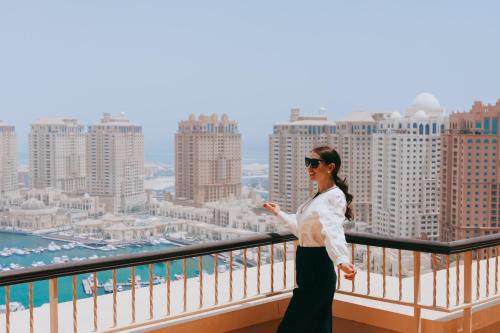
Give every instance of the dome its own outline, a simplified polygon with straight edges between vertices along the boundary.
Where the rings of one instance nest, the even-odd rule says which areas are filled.
[[[407,116],[413,116],[420,111],[424,112],[426,117],[428,116],[432,117],[439,116],[443,116],[443,109],[440,104],[436,97],[429,93],[425,92],[416,96],[413,101],[411,105],[407,108],[406,113]]]
[[[389,117],[391,119],[395,119],[402,118],[402,116],[399,112],[395,111],[396,112],[392,112]]]
[[[41,201],[34,198],[31,198],[21,204],[21,209],[26,210],[37,210],[44,209],[46,208],[45,204]]]
[[[416,112],[415,111],[414,117],[417,118],[427,118],[427,115],[425,111],[421,110],[420,110]]]
[[[441,107],[440,103],[439,102],[436,97],[429,93],[425,92],[416,96],[414,100],[413,101],[412,106],[418,107],[423,110],[431,110],[440,109]]]

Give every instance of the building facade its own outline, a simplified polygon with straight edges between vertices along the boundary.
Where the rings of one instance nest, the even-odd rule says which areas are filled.
[[[269,200],[278,203],[281,209],[290,213],[295,213],[300,204],[304,202],[314,190],[313,183],[309,180],[304,163],[304,159],[315,146],[326,144],[334,147],[338,147],[338,139],[336,133],[336,126],[334,122],[329,120],[323,115],[301,115],[299,108],[292,108],[289,121],[273,125],[273,133],[269,137]]]
[[[372,158],[373,134],[377,132],[378,124],[389,116],[390,112],[353,112],[336,122],[337,134],[337,146],[333,147],[340,153],[342,163],[339,177],[346,178],[349,187],[349,191],[353,196],[352,208],[354,212],[354,220],[356,224],[363,223],[370,225],[372,221],[372,169],[371,164]]]
[[[15,127],[0,120],[0,198],[13,195],[18,191],[17,172],[17,159]]]
[[[445,118],[443,110],[436,98],[429,93],[422,93],[415,98],[412,105],[408,107],[404,116],[397,112],[391,113],[390,117],[382,122],[373,137],[372,166],[372,221],[373,231],[378,234],[397,237],[420,238],[437,240],[439,236],[439,218],[441,143],[441,134],[444,130]]]
[[[442,230],[442,240],[447,241],[465,239],[500,232],[500,179],[497,172],[498,160],[498,142],[500,138],[497,127],[500,114],[500,100],[494,105],[475,102],[469,112],[455,112],[450,115],[449,124],[449,129],[442,134],[443,150],[443,162],[441,168],[441,212],[440,223]]]
[[[85,181],[85,131],[84,126],[75,119],[63,118],[45,118],[36,120],[31,126],[31,130],[29,134],[29,170],[32,188],[39,189],[53,188],[68,193],[84,193],[86,184]]]
[[[175,194],[177,199],[191,201],[196,205],[200,205],[206,202],[212,202],[231,197],[240,197],[241,193],[241,135],[236,121],[230,121],[225,113],[220,119],[215,114],[211,116],[200,115],[197,119],[192,114],[187,121],[180,121],[175,138]]]
[[[144,206],[146,198],[144,188],[144,138],[141,126],[131,123],[124,115],[114,116],[105,112],[99,124],[89,126],[87,138],[87,161],[86,165],[87,173],[87,191],[92,196],[99,196],[100,202],[104,204],[106,212],[128,212],[138,210]]]

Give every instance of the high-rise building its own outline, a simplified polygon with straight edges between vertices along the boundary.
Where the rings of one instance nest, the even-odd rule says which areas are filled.
[[[99,124],[88,126],[87,143],[87,161],[86,165],[87,173],[87,189],[90,195],[99,196],[100,202],[104,203],[106,212],[128,212],[143,208],[146,198],[144,188],[144,138],[141,126],[131,123],[124,115],[114,116],[105,112]]]
[[[52,188],[60,190],[67,193],[83,193],[85,189],[85,130],[84,125],[80,124],[77,119],[63,118],[45,118],[36,120],[31,126],[31,130],[29,134],[29,169],[31,181],[31,187],[38,189]]]
[[[289,121],[273,125],[273,133],[269,138],[269,200],[279,204],[282,210],[294,213],[297,209],[309,196],[314,189],[305,168],[304,159],[314,147],[321,145],[329,145],[337,148],[336,124],[324,115],[301,115],[299,108],[292,108]]]
[[[214,114],[210,116],[200,115],[197,120],[194,115],[190,115],[189,119],[179,123],[178,130],[175,136],[175,187],[176,199],[190,201],[197,205],[207,202],[212,202],[231,197],[241,197],[241,135],[236,121],[230,121],[225,113],[220,119]]]
[[[16,192],[18,188],[17,175],[16,141],[15,127],[0,120],[0,197],[8,196]]]
[[[441,240],[448,241],[470,238],[500,232],[500,178],[497,172],[500,134],[497,127],[500,116],[500,99],[493,105],[486,105],[476,101],[469,112],[456,112],[449,115],[449,127],[442,135],[442,142],[443,160],[441,168],[441,212],[440,223],[442,231]]]
[[[372,165],[371,167],[372,156],[373,134],[377,132],[378,124],[389,116],[390,112],[352,112],[345,117],[335,122],[336,124],[338,140],[335,148],[340,155],[342,163],[339,177],[346,177],[349,187],[349,192],[354,195],[352,206],[354,213],[354,221],[371,224],[372,218]]]
[[[439,210],[441,147],[441,134],[444,129],[445,118],[443,110],[436,98],[429,93],[422,93],[415,98],[412,105],[408,107],[404,116],[395,111],[387,119],[381,122],[377,132],[373,136],[372,167],[372,225],[374,233],[397,237],[423,238],[437,240],[439,236]]]

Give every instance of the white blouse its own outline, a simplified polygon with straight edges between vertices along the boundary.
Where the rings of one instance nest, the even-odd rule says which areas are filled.
[[[336,265],[343,263],[349,263],[349,252],[345,238],[343,226],[346,220],[345,215],[347,204],[345,196],[341,189],[336,186],[316,196],[311,198],[299,207],[296,214],[290,214],[280,211],[277,216],[280,223],[286,224],[288,228],[298,239],[300,246],[307,247],[320,247],[325,246],[329,256]]]

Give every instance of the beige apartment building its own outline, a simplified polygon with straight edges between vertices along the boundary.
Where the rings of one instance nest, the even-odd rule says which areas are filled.
[[[372,221],[372,164],[371,166],[372,155],[373,135],[377,130],[378,124],[389,116],[390,112],[352,112],[336,122],[337,144],[334,148],[339,152],[342,162],[341,170],[339,174],[341,178],[346,177],[349,187],[349,191],[354,196],[352,206],[355,215],[354,222],[363,222],[370,225]]]
[[[18,188],[17,175],[16,141],[15,128],[14,126],[0,120],[0,198],[6,196],[16,193]]]
[[[31,125],[31,130],[29,134],[29,170],[32,188],[39,189],[53,188],[68,193],[83,193],[85,190],[85,133],[84,126],[75,119],[58,117],[59,118],[45,118],[39,119]]]
[[[131,123],[124,115],[114,116],[105,112],[99,124],[91,125],[88,128],[86,152],[87,156],[86,168],[87,172],[87,191],[92,196],[99,196],[100,202],[104,204],[106,212],[114,213],[119,212],[129,212],[142,208],[145,203],[144,178],[144,138],[141,126]]]
[[[334,147],[338,147],[338,139],[334,122],[329,120],[323,115],[302,115],[299,108],[292,108],[289,121],[273,125],[273,133],[269,137],[269,200],[278,203],[281,209],[290,213],[295,213],[299,205],[306,201],[312,191],[314,191],[313,184],[309,179],[304,163],[305,156],[309,154],[312,148],[321,144],[326,144]]]
[[[240,197],[241,193],[241,135],[236,121],[230,121],[225,113],[221,118],[214,114],[210,116],[201,115],[196,119],[194,115],[190,115],[189,119],[179,122],[178,131],[175,135],[175,188],[176,200],[185,200],[199,206],[206,202],[212,202],[231,197]]]

